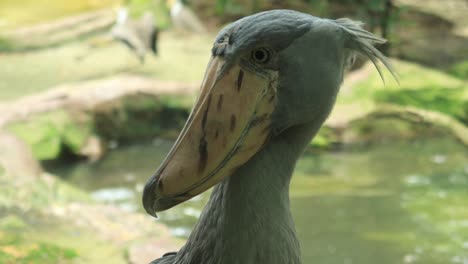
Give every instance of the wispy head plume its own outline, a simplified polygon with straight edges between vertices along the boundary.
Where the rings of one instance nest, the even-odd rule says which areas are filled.
[[[382,44],[386,42],[386,40],[367,31],[362,28],[363,23],[359,21],[354,21],[350,19],[346,18],[341,18],[334,21],[348,34],[347,48],[353,51],[361,54],[369,58],[375,66],[378,71],[381,78],[385,84],[385,81],[382,69],[379,63],[379,60],[387,68],[397,82],[400,82],[396,71],[391,64],[387,57],[373,46],[377,44]]]

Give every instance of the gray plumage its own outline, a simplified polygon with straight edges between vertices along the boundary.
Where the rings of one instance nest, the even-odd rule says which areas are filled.
[[[272,61],[262,67],[266,69],[278,71],[277,101],[271,126],[270,140],[246,163],[240,167],[231,175],[215,186],[208,203],[203,211],[186,244],[178,253],[167,255],[152,262],[152,264],[301,264],[300,248],[289,206],[289,184],[296,162],[305,148],[324,122],[331,110],[343,79],[344,71],[357,52],[366,56],[375,64],[381,74],[380,61],[395,77],[395,73],[388,60],[373,46],[386,41],[360,28],[361,23],[346,19],[331,20],[318,18],[310,15],[288,10],[275,10],[260,13],[244,18],[229,25],[220,32],[214,44],[211,55],[224,57],[226,62],[224,71],[228,71],[231,65],[239,63],[261,75],[264,69],[242,62],[249,60],[252,49],[261,46],[266,46],[274,52]]]

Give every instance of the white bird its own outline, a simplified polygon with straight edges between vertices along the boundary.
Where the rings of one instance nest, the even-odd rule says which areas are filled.
[[[153,54],[157,54],[157,50],[158,30],[156,26],[155,18],[151,12],[145,12],[143,16],[138,20],[129,19],[128,12],[125,8],[119,10],[116,23],[111,30],[111,34],[113,38],[123,43],[132,51],[137,55],[141,63],[144,63],[146,53],[151,50]]]
[[[191,32],[200,33],[206,32],[206,28],[202,21],[199,19],[195,13],[181,2],[181,0],[167,0],[167,4],[170,9],[170,13],[172,24],[173,22],[174,27],[180,30]]]

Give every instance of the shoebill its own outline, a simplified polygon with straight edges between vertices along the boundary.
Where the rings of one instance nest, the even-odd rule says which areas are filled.
[[[394,74],[388,60],[372,45],[383,43],[384,40],[362,29],[360,23],[347,19],[329,20],[289,10],[275,10],[260,13],[240,19],[224,28],[215,40],[199,96],[185,125],[173,147],[159,168],[146,184],[143,195],[143,206],[149,214],[156,216],[156,212],[166,210],[195,196],[214,186],[211,196],[188,240],[179,252],[167,254],[151,263],[160,264],[301,264],[300,247],[290,210],[289,185],[297,160],[330,113],[343,80],[343,74],[358,52],[366,56],[382,71],[379,61]]]
[[[154,16],[149,12],[144,13],[142,17],[138,20],[130,19],[128,17],[128,11],[125,9],[120,9],[118,13],[117,21],[111,30],[111,34],[114,39],[119,41],[126,45],[138,58],[143,65],[146,53],[150,50],[155,56],[157,53],[157,43],[159,30],[157,29]]]

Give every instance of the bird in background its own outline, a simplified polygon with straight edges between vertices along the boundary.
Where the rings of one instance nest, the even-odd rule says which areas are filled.
[[[135,19],[129,18],[128,10],[122,7],[118,12],[116,23],[111,30],[111,34],[112,38],[126,45],[138,58],[142,64],[145,62],[145,56],[149,51],[154,55],[156,55],[158,51],[157,46],[159,30],[156,25],[156,20],[153,14],[148,11],[144,13],[140,19]]]
[[[176,30],[185,31],[185,32],[202,33],[207,31],[206,27],[198,16],[188,7],[180,0],[167,0],[167,5],[170,10],[170,15],[172,23]]]
[[[362,54],[372,61],[382,77],[382,64],[397,78],[389,60],[373,45],[382,44],[385,40],[364,30],[361,23],[344,18],[335,20],[321,18],[290,10],[273,10],[242,18],[221,30],[213,44],[211,55],[197,101],[183,129],[166,158],[146,184],[143,193],[143,206],[150,215],[169,209],[205,191],[214,186],[209,200],[184,246],[177,252],[167,254],[150,263],[160,264],[301,264],[300,246],[290,208],[289,185],[297,161],[331,112],[343,80],[344,72],[354,60],[355,54]]]

